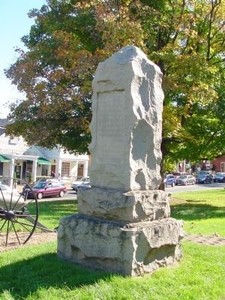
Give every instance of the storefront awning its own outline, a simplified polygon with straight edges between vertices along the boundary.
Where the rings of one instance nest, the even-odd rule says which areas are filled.
[[[10,162],[10,159],[9,158],[5,156],[0,154],[0,162]]]
[[[48,160],[42,157],[39,157],[37,163],[41,165],[51,165],[51,162]]]

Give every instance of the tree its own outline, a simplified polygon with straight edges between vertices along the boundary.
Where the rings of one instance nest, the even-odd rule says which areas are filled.
[[[95,71],[99,62],[106,58],[114,49],[103,49],[103,38],[101,32],[101,25],[97,25],[96,14],[101,12],[101,6],[96,10],[92,7],[82,7],[77,0],[76,5],[66,1],[57,1],[49,0],[47,5],[43,6],[40,11],[34,10],[30,12],[30,17],[35,17],[35,25],[31,28],[29,36],[23,37],[23,42],[28,49],[26,53],[20,51],[20,57],[14,65],[7,71],[7,75],[19,89],[26,93],[26,100],[12,105],[10,117],[13,121],[7,128],[8,134],[23,136],[29,144],[38,144],[42,146],[51,147],[60,144],[69,150],[82,152],[86,151],[90,138],[89,125],[91,118],[91,85]],[[123,45],[130,41],[126,40]]]
[[[26,93],[27,99],[12,106],[10,117],[14,122],[6,128],[9,134],[23,135],[30,144],[35,143],[49,147],[60,144],[72,151],[85,152],[90,139],[89,124],[91,117],[91,83],[98,63],[127,44],[134,44],[139,47],[155,62],[159,65],[164,74],[163,87],[165,95],[163,123],[163,139],[162,148],[164,160],[174,161],[181,159],[197,160],[203,157],[212,157],[222,151],[225,144],[224,131],[225,127],[224,92],[224,85],[225,5],[221,0],[122,0],[88,1],[48,0],[46,5],[39,10],[30,11],[30,17],[35,18],[35,23],[32,27],[28,36],[23,37],[23,41],[29,50],[25,53],[20,51],[20,56],[16,63],[10,67],[6,74],[18,88]]]
[[[223,134],[224,130],[224,94],[220,92],[224,89],[224,56],[223,49],[225,41],[224,28],[224,4],[220,1],[200,1],[190,2],[188,7],[183,12],[183,31],[179,30],[178,23],[177,26],[179,32],[174,34],[174,38],[172,42],[172,52],[168,51],[165,56],[176,54],[175,60],[169,62],[164,56],[164,63],[167,63],[166,73],[166,102],[168,98],[168,103],[165,108],[164,122],[167,122],[166,114],[172,117],[169,126],[164,126],[165,130],[172,127],[171,132],[166,134],[167,138],[176,139],[175,143],[171,142],[166,144],[167,150],[173,152],[173,157],[188,159],[194,161],[203,158],[212,158],[216,155],[222,153],[225,142]],[[171,45],[167,44],[166,48],[170,47]]]

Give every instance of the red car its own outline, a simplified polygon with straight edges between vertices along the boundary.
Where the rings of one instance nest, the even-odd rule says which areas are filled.
[[[27,198],[34,198],[35,195],[37,197],[37,199],[41,199],[45,197],[51,197],[56,196],[54,197],[60,196],[58,197],[63,197],[66,191],[66,187],[63,183],[56,179],[48,179],[46,180],[41,180],[37,181],[33,186],[32,184],[32,191],[30,190],[26,190],[26,186],[24,189],[23,193],[28,193],[27,196]]]

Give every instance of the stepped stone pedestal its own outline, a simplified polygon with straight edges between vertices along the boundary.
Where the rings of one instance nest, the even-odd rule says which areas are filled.
[[[90,147],[92,161],[89,172],[92,188],[87,190],[80,190],[78,194],[78,213],[60,220],[58,232],[58,256],[72,261],[86,267],[103,270],[124,275],[135,276],[153,272],[159,267],[168,265],[176,262],[182,258],[181,241],[183,234],[183,222],[170,217],[170,210],[168,194],[158,189],[161,182],[160,170],[163,93],[161,87],[162,74],[159,68],[149,60],[141,50],[133,46],[127,46],[116,53],[98,66],[93,83],[93,116],[91,124],[92,140]]]

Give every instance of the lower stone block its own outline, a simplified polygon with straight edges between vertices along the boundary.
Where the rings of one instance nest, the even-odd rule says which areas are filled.
[[[106,220],[81,214],[76,214],[60,220],[58,232],[58,247],[57,251],[59,257],[72,261],[80,265],[94,269],[100,269],[105,271],[124,275],[137,276],[146,273],[150,273],[162,266],[173,264],[180,259],[182,255],[181,246],[181,240],[184,236],[183,229],[183,223],[172,218],[168,218],[160,220],[148,222],[128,223]]]

